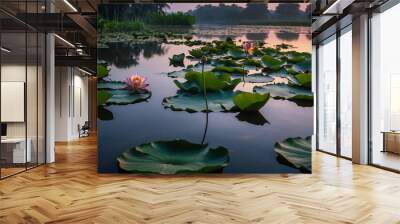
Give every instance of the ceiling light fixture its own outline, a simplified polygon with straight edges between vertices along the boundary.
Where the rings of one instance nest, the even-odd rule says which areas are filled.
[[[78,10],[67,0],[63,0],[65,4],[69,6],[74,12],[78,12]]]
[[[66,44],[73,48],[75,48],[75,45],[65,39],[60,36],[56,34],[53,35],[62,41]]]
[[[2,47],[0,48],[2,52],[3,51],[7,53],[10,53],[12,51],[6,48]]]

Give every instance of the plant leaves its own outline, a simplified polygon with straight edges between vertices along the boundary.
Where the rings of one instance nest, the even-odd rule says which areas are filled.
[[[233,101],[236,107],[237,107],[242,111],[257,111],[263,107],[266,104],[270,97],[269,93],[264,94],[254,93],[244,92],[240,92],[233,97]]]
[[[100,79],[107,77],[109,75],[109,71],[105,65],[101,64],[97,64],[97,77]]]
[[[231,76],[228,74],[220,74],[220,75],[210,72],[205,72],[203,73],[191,71],[185,74],[186,83],[182,83],[177,80],[174,81],[178,88],[184,91],[193,92],[191,93],[200,92],[196,90],[203,91],[204,85],[207,91],[217,91],[221,90],[234,89],[241,79],[235,79],[231,80]],[[204,75],[205,86],[203,82],[203,74]]]
[[[295,75],[295,77],[298,81],[299,85],[304,88],[311,89],[312,81],[312,77],[310,73],[302,73]]]
[[[296,101],[296,100],[307,101],[313,101],[313,93],[309,90],[300,87],[287,85],[285,84],[269,84],[267,85],[254,87],[254,92],[261,93],[270,93],[271,97],[275,98],[276,99],[284,99]]]
[[[280,60],[276,59],[271,56],[267,55],[266,55],[262,57],[261,62],[264,67],[274,71],[277,71],[281,69],[284,64],[284,62]]]
[[[170,65],[174,65],[172,66],[177,67],[179,66],[184,67],[184,62],[185,54],[183,53],[181,54],[176,54],[172,56],[174,57],[170,58],[169,57],[170,63]]]
[[[218,66],[216,67],[212,70],[213,72],[228,73],[242,74],[246,74],[247,72],[247,71],[241,68],[233,67],[222,66]]]
[[[178,92],[178,95],[173,96],[164,98],[163,105],[167,108],[169,108],[174,111],[186,111],[191,113],[198,112],[206,112],[206,103],[203,94],[199,93],[198,94],[194,94],[183,92]],[[234,95],[234,92],[230,90],[226,91],[211,92],[207,93],[208,105],[208,112],[226,112],[233,111],[235,106],[232,99]]]
[[[106,104],[111,97],[112,97],[112,93],[111,93],[108,91],[105,90],[101,90],[97,92],[97,106],[100,106]]]
[[[230,49],[228,52],[228,54],[231,58],[236,59],[241,59],[246,57],[246,54],[240,49]]]
[[[311,137],[303,138],[298,137],[296,138],[289,138],[281,142],[276,143],[274,148],[275,152],[290,164],[295,167],[306,173],[310,173],[312,168],[311,141]]]
[[[126,87],[126,84],[124,82],[118,81],[98,81],[97,85],[97,89],[122,89]]]
[[[240,121],[259,126],[262,126],[266,124],[269,124],[268,120],[258,111],[253,111],[255,112],[241,112],[235,116]]]
[[[112,95],[112,97],[107,101],[107,105],[123,105],[132,104],[144,101],[150,98],[151,96],[151,92],[147,91],[142,93],[135,93],[128,90],[122,89],[118,89],[114,90],[109,90]]]
[[[117,158],[118,162],[120,168],[126,171],[131,172],[167,174],[188,173],[207,173],[218,172],[228,165],[229,161],[229,153],[227,149],[223,147],[211,148],[206,145],[196,144],[183,140],[177,139],[170,141],[158,141],[140,145],[134,148],[129,149]]]

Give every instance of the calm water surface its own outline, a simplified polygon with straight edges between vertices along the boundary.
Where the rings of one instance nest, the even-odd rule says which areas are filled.
[[[137,145],[160,140],[185,139],[194,143],[200,143],[204,133],[206,113],[198,113],[178,112],[163,108],[162,101],[165,97],[176,95],[177,87],[173,84],[173,80],[165,75],[166,72],[180,70],[169,65],[169,59],[173,54],[187,53],[190,49],[198,47],[189,47],[182,45],[176,45],[151,43],[129,47],[118,45],[112,46],[111,50],[100,50],[99,58],[107,61],[112,64],[110,73],[113,80],[122,80],[134,74],[139,74],[146,77],[152,92],[152,97],[146,102],[123,106],[110,106],[106,108],[114,114],[114,119],[110,121],[98,121],[98,143],[99,147],[98,160],[98,171],[103,172],[119,172],[116,158],[124,151]],[[205,142],[214,147],[221,145],[229,149],[230,163],[222,172],[229,173],[298,173],[298,170],[282,164],[277,161],[277,156],[273,149],[275,143],[290,137],[304,137],[312,135],[313,129],[313,107],[301,107],[290,101],[270,99],[268,103],[260,110],[260,114],[250,117],[243,116],[238,113],[223,113],[217,112],[209,113],[209,122]],[[212,27],[195,27],[196,34],[195,39],[210,40],[223,40],[229,36],[239,40],[265,41],[268,46],[284,43],[295,45],[298,51],[310,51],[311,45],[308,28],[299,27],[291,28],[278,28],[263,26],[252,27],[234,26],[225,27],[216,26]],[[257,125],[247,122],[249,120],[264,121],[265,125]],[[185,65],[196,63],[185,59]]]

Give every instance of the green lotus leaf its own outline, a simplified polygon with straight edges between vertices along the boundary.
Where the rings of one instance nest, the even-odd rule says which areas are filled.
[[[291,51],[286,53],[287,61],[291,63],[298,63],[302,62],[306,60],[306,56],[302,53],[294,51]]]
[[[191,71],[200,72],[202,71],[202,67],[201,63],[197,63],[199,64],[189,66],[185,69],[180,70],[172,72],[167,73],[168,77],[175,78],[184,78],[186,73]],[[211,71],[214,67],[213,65],[209,64],[205,64],[204,67],[204,71],[207,72]]]
[[[310,90],[303,88],[295,86],[292,86],[284,84],[269,84],[267,85],[254,87],[254,92],[261,93],[270,93],[271,97],[275,98],[276,99],[283,99],[297,101],[295,100],[312,101],[313,99],[313,94]]]
[[[253,59],[245,59],[243,62],[244,65],[248,66],[252,66],[259,67],[257,68],[263,67],[261,61]]]
[[[277,55],[281,53],[277,50],[277,49],[269,47],[268,48],[264,48],[260,49],[262,51],[263,55],[267,55],[273,57],[277,56]]]
[[[241,64],[240,64],[234,60],[230,59],[226,59],[216,58],[211,61],[211,64],[215,66],[219,66],[223,65],[221,66],[236,67],[241,67]]]
[[[253,53],[254,56],[258,57],[262,57],[264,54],[265,53],[261,50],[259,49],[261,48],[254,48]]]
[[[291,74],[303,73],[307,73],[311,72],[311,60],[305,60],[305,61],[295,64],[289,70]]]
[[[228,52],[228,54],[231,58],[236,59],[241,59],[246,57],[246,54],[240,49],[230,49]]]
[[[131,92],[131,91],[124,89],[114,89],[116,90],[112,90],[108,91],[112,94],[112,97],[107,101],[107,105],[121,105],[132,104],[144,101],[150,98],[151,96],[151,92],[147,91],[140,93]]]
[[[312,82],[312,78],[311,73],[302,73],[295,75],[295,77],[298,81],[298,82],[301,87],[311,89]]]
[[[214,42],[215,44],[215,48],[221,53],[225,53],[229,51],[230,50],[236,50],[240,48],[233,43],[235,42],[229,41],[216,41]]]
[[[190,56],[192,56],[192,57],[197,59],[201,59],[205,54],[201,49],[193,49],[189,51]]]
[[[126,87],[126,84],[124,82],[118,81],[98,81],[97,86],[98,89],[122,89]]]
[[[184,66],[184,62],[185,54],[183,53],[181,54],[173,55],[173,57],[168,59],[170,60],[170,65],[177,66]]]
[[[274,58],[268,55],[266,55],[262,57],[261,62],[264,67],[274,71],[277,71],[281,69],[284,64],[284,62],[280,60]]]
[[[288,69],[283,68],[277,71],[269,72],[267,74],[272,77],[276,77],[285,78],[291,83],[297,85],[299,85],[299,81],[296,79],[294,75],[290,74],[287,70]]]
[[[158,141],[140,145],[123,152],[117,159],[120,168],[128,172],[139,173],[175,174],[184,173],[208,173],[219,172],[229,164],[229,153],[227,149],[223,147],[211,148],[206,145],[192,143],[185,140],[176,139],[171,141]]]
[[[234,89],[241,79],[234,79],[232,80],[230,74],[217,74],[210,72],[204,72],[203,74],[199,72],[189,71],[185,75],[186,82],[182,83],[177,80],[174,81],[177,87],[183,91],[191,92],[194,93],[199,92],[203,90],[205,85],[206,90],[212,92],[222,90]],[[203,83],[203,76],[204,74],[204,79],[205,83]]]
[[[244,92],[240,92],[233,97],[233,101],[236,107],[237,107],[242,111],[257,111],[263,107],[266,104],[270,97],[269,93],[264,94],[254,93]]]
[[[212,71],[214,72],[227,73],[243,74],[246,74],[247,72],[247,71],[241,68],[233,67],[221,66],[217,66],[219,67],[215,67]]]
[[[112,96],[112,93],[109,91],[103,90],[101,90],[97,92],[97,106],[101,106],[105,104],[109,101]]]
[[[253,74],[245,76],[245,81],[251,83],[268,83],[273,81],[274,79],[270,76],[263,73],[257,73]],[[231,76],[235,78],[237,77],[241,77],[242,76],[237,76],[233,75]]]
[[[169,108],[174,111],[186,111],[191,113],[198,112],[206,112],[206,103],[204,97],[202,93],[193,94],[184,92],[179,92],[178,95],[173,96],[164,98],[163,105],[167,108]],[[211,92],[207,93],[208,107],[208,112],[226,112],[233,111],[235,105],[234,104],[232,99],[234,95],[234,92],[230,90],[226,91]]]
[[[292,166],[299,169],[303,172],[310,173],[312,168],[311,141],[311,137],[303,138],[298,137],[296,138],[289,138],[281,142],[276,143],[274,149],[279,156],[284,161],[288,163]]]
[[[109,71],[110,71],[105,65],[101,64],[97,64],[97,77],[100,79],[107,77],[109,75]]]

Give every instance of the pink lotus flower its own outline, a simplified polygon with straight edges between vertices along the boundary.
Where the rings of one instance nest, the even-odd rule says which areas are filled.
[[[143,92],[148,90],[146,88],[149,84],[146,83],[146,78],[139,75],[132,75],[132,76],[126,79],[125,82],[125,83],[127,86],[126,88],[131,91],[134,92]]]
[[[246,53],[251,55],[253,52],[254,46],[253,48],[253,43],[246,41],[247,42],[243,42],[242,47],[245,51]]]

